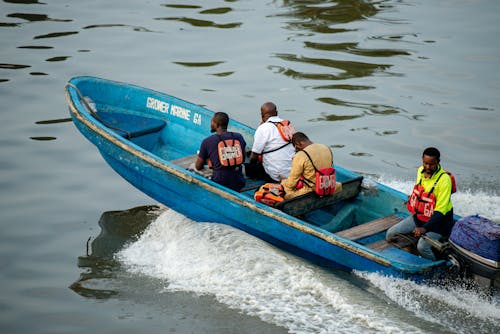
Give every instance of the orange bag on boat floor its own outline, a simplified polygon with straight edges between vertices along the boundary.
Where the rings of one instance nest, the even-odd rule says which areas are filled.
[[[259,188],[254,194],[254,198],[256,201],[261,202],[270,206],[274,206],[276,203],[284,201],[284,196],[285,194],[283,186],[280,184],[270,183],[266,183]]]

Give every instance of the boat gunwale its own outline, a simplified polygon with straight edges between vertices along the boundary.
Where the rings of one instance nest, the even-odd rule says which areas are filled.
[[[411,264],[384,257],[381,253],[370,249],[362,245],[336,235],[328,231],[312,225],[304,221],[261,203],[249,201],[248,197],[235,191],[216,184],[210,184],[207,179],[202,176],[189,172],[174,164],[155,155],[123,137],[96,121],[84,107],[80,110],[73,102],[73,94],[78,98],[76,91],[72,93],[73,87],[67,86],[65,92],[67,102],[74,117],[95,133],[103,137],[113,144],[151,165],[175,176],[189,183],[195,184],[200,187],[221,197],[275,220],[299,231],[320,239],[328,243],[387,267],[392,267],[399,272],[412,275],[425,273],[433,270],[433,268],[441,266],[445,261],[441,260],[431,262],[424,264]],[[69,81],[86,79],[93,80],[98,79],[105,83],[124,86],[122,83],[104,79],[84,76],[74,78]],[[165,96],[170,95],[152,90],[143,87],[126,84],[125,85],[143,90],[149,90]],[[181,100],[191,105],[197,105],[187,101]],[[394,189],[385,186],[388,190],[395,191]],[[237,123],[246,127],[243,123]],[[377,183],[377,186],[384,185]]]

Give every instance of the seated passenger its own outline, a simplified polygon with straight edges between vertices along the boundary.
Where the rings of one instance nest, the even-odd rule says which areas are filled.
[[[294,154],[294,150],[291,144],[291,136],[295,131],[289,121],[280,118],[275,104],[271,102],[266,102],[261,107],[261,123],[256,130],[254,136],[254,141],[250,157],[250,162],[245,165],[246,171],[246,175],[251,178],[264,180],[267,182],[278,182],[282,179],[287,177],[291,168],[291,161]],[[263,162],[259,162],[261,158]]]
[[[288,199],[314,191],[320,193],[316,184],[319,172],[321,178],[326,178],[326,182],[320,186],[328,192],[320,195],[333,194],[337,186],[333,167],[333,153],[326,145],[314,143],[302,132],[296,132],[292,138],[292,143],[297,153],[293,157],[291,169],[289,176],[280,182],[284,186],[285,195],[284,199]],[[322,176],[323,170],[328,170],[330,174]]]
[[[245,186],[245,179],[242,172],[242,166],[245,157],[244,155],[246,143],[244,139],[240,133],[227,131],[227,127],[229,122],[229,118],[227,114],[222,112],[216,112],[211,120],[211,132],[215,134],[205,138],[201,144],[195,166],[196,169],[200,171],[206,162],[213,170],[211,179],[215,182],[237,191]]]
[[[438,149],[434,147],[428,147],[423,151],[422,158],[422,165],[418,168],[415,185],[407,203],[407,207],[411,214],[409,216],[387,230],[386,235],[386,240],[389,241],[398,234],[412,234],[418,238],[417,249],[422,257],[432,260],[436,259],[430,243],[426,242],[422,236],[425,235],[433,239],[438,240],[443,237],[448,238],[455,223],[453,217],[453,205],[451,199],[451,194],[455,191],[454,180],[450,176],[447,171],[442,168],[440,164],[440,153]]]

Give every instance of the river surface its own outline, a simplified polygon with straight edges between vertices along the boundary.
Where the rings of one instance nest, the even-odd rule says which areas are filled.
[[[316,266],[239,231],[216,222],[194,222],[157,203],[128,184],[108,167],[96,149],[80,135],[69,119],[63,88],[71,76],[92,75],[152,88],[204,106],[255,127],[259,122],[259,105],[268,100],[276,102],[280,113],[314,141],[332,146],[337,164],[409,193],[423,148],[436,145],[442,152],[442,165],[455,173],[459,190],[453,197],[456,214],[477,214],[500,219],[500,42],[500,2],[495,0],[389,1],[285,1],[215,0],[193,1],[107,1],[3,0],[0,4],[0,325],[1,333],[456,333],[500,333],[500,298],[452,284],[449,288],[425,285],[370,274],[337,272]]]

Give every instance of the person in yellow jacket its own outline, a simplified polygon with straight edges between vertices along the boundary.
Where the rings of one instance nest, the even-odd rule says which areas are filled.
[[[295,149],[296,153],[293,158],[291,169],[289,176],[281,181],[285,194],[284,198],[288,199],[311,192],[315,190],[316,174],[316,169],[332,167],[333,163],[333,154],[329,147],[323,144],[313,143],[303,132],[296,132],[292,138],[292,143]]]
[[[440,151],[432,146],[424,150],[422,157],[422,166],[418,168],[416,182],[412,194],[410,195],[407,207],[411,215],[389,229],[386,234],[386,240],[390,241],[396,234],[406,234],[413,233],[414,236],[420,238],[417,245],[417,249],[422,257],[432,260],[436,260],[430,244],[419,237],[426,235],[434,239],[438,240],[444,237],[449,237],[452,228],[454,224],[453,213],[453,206],[451,201],[452,187],[452,180],[449,174],[440,165]]]

